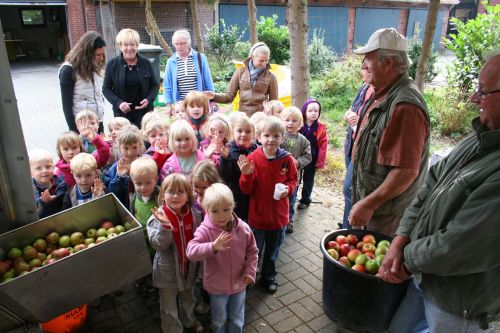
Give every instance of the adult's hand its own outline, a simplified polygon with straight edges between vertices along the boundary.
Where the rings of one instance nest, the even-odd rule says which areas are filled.
[[[406,271],[403,266],[404,259],[403,252],[404,248],[409,241],[407,237],[397,235],[392,241],[388,251],[383,259],[382,264],[377,275],[379,277],[385,281],[392,283],[401,283],[406,280],[410,278],[409,274]]]
[[[368,196],[367,198],[362,199],[356,203],[352,206],[351,211],[349,215],[349,221],[350,225],[355,226],[367,226],[374,213],[377,208],[373,205]]]
[[[131,107],[132,103],[122,102],[119,106],[119,108],[122,112],[127,113],[131,111],[130,105]]]
[[[215,97],[215,93],[211,91],[203,91],[203,94],[209,99],[213,99]]]
[[[140,105],[135,107],[136,111],[138,109],[144,109],[149,105],[149,101],[147,99],[143,99],[140,103]]]

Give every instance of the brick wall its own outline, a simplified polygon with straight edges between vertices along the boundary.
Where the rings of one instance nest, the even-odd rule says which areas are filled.
[[[97,29],[94,5],[92,0],[67,0],[67,15],[68,21],[71,46],[75,45],[75,44],[85,32]]]
[[[398,24],[398,32],[402,34],[404,36],[406,36],[407,31],[408,21],[410,10],[408,9],[401,9],[400,12]]]
[[[347,45],[346,52],[348,53],[352,53],[354,40],[355,36],[355,32],[356,14],[356,8],[354,7],[349,7],[348,10],[348,30]]]
[[[485,13],[485,9],[481,2],[480,1],[478,8],[478,13]],[[489,0],[489,4],[492,5],[500,5],[500,0]]]

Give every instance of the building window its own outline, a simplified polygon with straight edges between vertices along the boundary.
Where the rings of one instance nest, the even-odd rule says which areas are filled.
[[[45,26],[45,20],[44,13],[43,9],[36,9],[31,8],[31,9],[19,9],[22,25],[25,26]]]

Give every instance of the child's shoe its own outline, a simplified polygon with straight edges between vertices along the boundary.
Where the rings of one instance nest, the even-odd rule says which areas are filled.
[[[289,221],[289,225],[288,223],[286,230],[286,233],[289,234],[293,233],[294,230],[293,221]]]
[[[203,325],[202,325],[200,321],[196,320],[195,320],[192,326],[190,327],[189,328],[190,331],[194,333],[203,333],[204,331]]]
[[[211,309],[210,305],[203,303],[205,302],[201,302],[197,304],[194,310],[194,311],[196,315],[203,315],[207,314],[210,310]]]
[[[297,206],[297,209],[301,210],[304,209],[308,208],[310,204],[303,203],[299,203]]]

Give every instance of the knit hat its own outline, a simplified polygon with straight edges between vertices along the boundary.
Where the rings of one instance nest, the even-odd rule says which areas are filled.
[[[309,104],[313,103],[317,103],[319,106],[319,117],[321,114],[321,105],[319,101],[314,98],[308,98],[303,105],[301,110],[303,117],[304,123],[306,120],[306,111]]]

